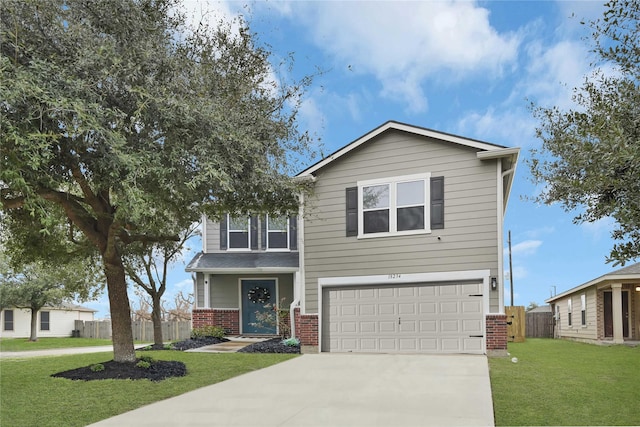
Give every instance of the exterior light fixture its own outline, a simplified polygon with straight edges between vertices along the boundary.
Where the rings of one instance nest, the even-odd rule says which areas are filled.
[[[491,277],[491,288],[493,291],[497,290],[497,278],[495,277]]]

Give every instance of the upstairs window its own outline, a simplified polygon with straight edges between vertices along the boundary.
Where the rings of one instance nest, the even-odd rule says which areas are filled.
[[[50,329],[50,312],[48,311],[44,311],[40,312],[40,330],[43,331],[49,331]]]
[[[243,249],[247,250],[250,249],[250,236],[251,222],[249,217],[235,217],[228,214],[228,249]]]
[[[274,250],[289,250],[289,218],[286,216],[266,216],[266,229],[267,249]]]
[[[430,173],[377,180],[362,181],[358,183],[358,210],[359,237],[374,237],[388,235],[425,233],[430,231],[428,202],[430,195]]]

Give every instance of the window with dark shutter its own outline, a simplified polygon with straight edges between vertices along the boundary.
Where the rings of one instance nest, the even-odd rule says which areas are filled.
[[[430,190],[431,206],[430,217],[431,229],[444,229],[444,177],[432,177],[430,181]]]
[[[346,236],[358,236],[358,187],[351,187],[346,189]]]
[[[255,216],[251,216],[250,221],[250,233],[251,249],[253,250],[257,250],[258,248],[258,217],[254,215]]]
[[[297,250],[297,217],[295,216],[290,216],[289,221],[289,241],[290,239],[289,248],[292,250]]]
[[[220,249],[223,250],[227,250],[228,245],[227,240],[227,215],[226,215],[221,219],[220,224]]]

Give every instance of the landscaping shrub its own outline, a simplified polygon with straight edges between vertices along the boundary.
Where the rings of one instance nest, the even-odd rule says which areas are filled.
[[[201,326],[203,327],[194,328],[191,333],[192,339],[196,339],[208,337],[219,338],[223,338],[225,334],[225,330],[221,327],[217,326]]]

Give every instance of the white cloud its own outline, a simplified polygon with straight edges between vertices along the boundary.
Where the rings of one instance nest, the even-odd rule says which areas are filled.
[[[529,274],[528,270],[525,267],[521,266],[514,266],[513,269],[513,275],[514,283],[518,280],[520,280],[526,278]],[[509,286],[509,281],[510,277],[509,270],[505,270],[504,273],[504,282],[507,287]]]
[[[489,11],[472,2],[441,1],[440,2],[332,2],[330,8],[324,2],[305,2],[295,3],[292,19],[298,19],[308,27],[317,45],[328,53],[340,67],[349,67],[354,73],[374,75],[382,86],[381,93],[389,98],[402,100],[412,112],[427,110],[427,100],[421,86],[425,79],[437,75],[441,79],[453,80],[480,73],[499,78],[505,66],[512,64],[515,59],[520,41],[515,33],[499,34],[489,23]]]
[[[609,217],[605,217],[593,222],[585,222],[580,224],[581,228],[588,234],[593,238],[597,240],[603,237],[609,237],[614,229],[616,225],[615,219]]]
[[[512,255],[522,255],[520,256],[532,255],[536,253],[537,249],[544,243],[540,240],[527,240],[511,246],[512,247]],[[504,250],[508,251],[508,247]]]

